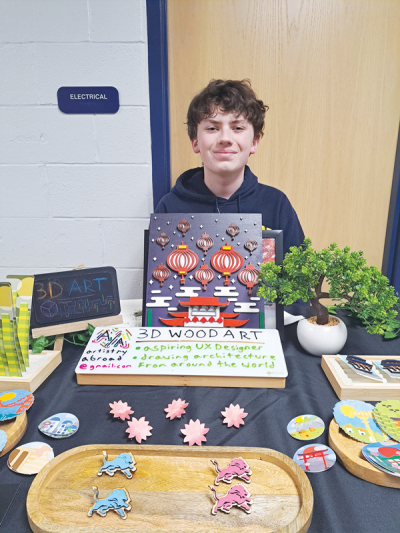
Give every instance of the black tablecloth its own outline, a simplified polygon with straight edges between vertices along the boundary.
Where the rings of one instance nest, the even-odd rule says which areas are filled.
[[[110,419],[108,403],[122,399],[132,406],[136,419],[145,416],[153,428],[152,435],[143,444],[183,445],[183,436],[179,431],[189,420],[198,418],[210,428],[205,446],[246,446],[271,448],[292,457],[297,449],[306,443],[293,439],[286,431],[287,423],[296,416],[307,413],[318,415],[324,420],[327,429],[317,441],[328,445],[328,429],[334,405],[338,399],[321,368],[320,358],[307,354],[298,343],[296,335],[296,323],[285,327],[285,339],[283,346],[289,373],[285,389],[254,389],[190,387],[88,386],[77,386],[74,370],[83,349],[65,343],[62,354],[63,362],[35,392],[35,401],[28,413],[28,428],[20,444],[36,441],[44,441],[51,445],[56,455],[83,444],[132,443],[125,432],[126,422]],[[308,474],[314,493],[314,509],[310,533],[400,533],[400,490],[373,485],[350,474],[338,461],[334,467],[323,473]],[[20,488],[0,528],[4,533],[21,533],[30,531],[26,510],[26,498],[33,476],[18,475],[7,468],[7,453],[0,461],[0,483],[21,483]],[[348,327],[348,340],[341,353],[360,355],[396,355],[400,353],[400,339],[386,341],[379,337],[368,335],[358,321],[341,316]],[[74,436],[60,440],[45,437],[38,429],[38,424],[44,419],[58,412],[71,412],[80,419],[80,428]],[[240,430],[223,425],[220,412],[231,403],[240,404],[249,414]],[[167,420],[163,410],[172,399],[183,398],[191,405],[183,419]],[[293,314],[313,315],[310,307],[294,305],[286,309]]]

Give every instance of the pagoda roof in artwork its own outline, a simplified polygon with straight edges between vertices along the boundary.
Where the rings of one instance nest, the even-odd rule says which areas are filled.
[[[229,302],[224,303],[220,302],[219,301],[218,297],[201,297],[197,296],[195,297],[191,297],[188,302],[185,302],[179,301],[179,304],[184,307],[201,306],[224,307],[228,306]]]
[[[303,450],[305,451],[302,452],[303,456],[305,454],[310,454],[320,452],[325,452],[328,450],[321,450],[319,445],[315,446],[310,446]]]

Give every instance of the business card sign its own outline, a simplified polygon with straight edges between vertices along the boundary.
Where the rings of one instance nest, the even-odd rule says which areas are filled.
[[[70,114],[109,114],[116,113],[119,108],[119,94],[117,89],[113,87],[60,87],[57,92],[58,104],[59,108],[63,113]]]

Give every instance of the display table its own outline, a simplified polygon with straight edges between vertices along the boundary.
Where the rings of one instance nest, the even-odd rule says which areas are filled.
[[[144,415],[154,429],[145,444],[183,445],[183,435],[179,432],[189,420],[199,418],[209,429],[206,446],[241,446],[268,447],[293,457],[295,451],[306,443],[291,438],[286,430],[287,423],[296,416],[308,413],[317,415],[325,421],[326,429],[322,436],[315,441],[328,445],[328,428],[333,415],[333,406],[338,400],[321,367],[320,358],[306,354],[297,341],[296,332],[297,323],[285,327],[285,339],[283,346],[289,373],[285,389],[252,389],[189,387],[91,386],[77,386],[74,370],[83,349],[64,342],[62,363],[35,393],[35,401],[28,413],[28,427],[20,444],[41,440],[52,446],[56,456],[69,449],[86,444],[137,443],[129,441],[125,432],[127,424],[109,415],[109,402],[121,400],[129,403],[137,419]],[[338,462],[331,470],[317,474],[308,474],[314,491],[314,512],[309,533],[375,533],[381,531],[388,533],[398,533],[400,529],[399,490],[374,485],[353,476]],[[7,468],[8,454],[0,458],[0,483],[21,483],[20,488],[0,528],[5,533],[30,531],[26,510],[26,498],[33,476],[18,475]],[[359,322],[340,315],[348,327],[348,341],[341,353],[360,355],[400,355],[400,339],[385,341],[379,337],[367,334]],[[74,436],[61,440],[48,438],[38,430],[39,423],[47,417],[58,412],[71,412],[79,418],[80,428]],[[238,403],[249,413],[241,429],[223,426],[221,411],[231,403]],[[182,420],[167,420],[163,410],[172,399],[183,398],[189,405]],[[312,316],[312,307],[293,305],[286,309],[291,313]]]

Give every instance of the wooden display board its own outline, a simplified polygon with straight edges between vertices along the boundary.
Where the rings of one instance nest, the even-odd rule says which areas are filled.
[[[27,511],[30,526],[35,533],[66,533],[99,531],[106,533],[151,531],[155,533],[168,532],[192,533],[198,531],[205,533],[226,533],[239,532],[269,533],[274,530],[283,533],[305,533],[310,526],[313,507],[313,492],[307,476],[293,460],[279,452],[264,448],[230,447],[209,447],[126,445],[89,445],[72,449],[59,455],[41,470],[32,483],[27,498]],[[213,494],[209,487],[214,485],[216,473],[210,459],[217,460],[219,465],[227,465],[235,457],[242,457],[249,465],[252,472],[251,483],[245,484],[254,502],[250,515],[234,506],[229,514],[218,512],[215,517],[210,513],[214,503]],[[103,518],[94,513],[92,517],[87,516],[89,509],[94,505],[93,486],[99,487],[99,498],[103,498],[116,488],[125,488],[130,494],[132,510],[126,513],[126,520],[122,520],[115,512],[111,511]],[[131,453],[136,462],[136,469],[131,480],[117,471],[113,477],[96,475],[103,464],[103,451],[107,451],[107,456],[111,460],[121,453]],[[216,488],[218,495],[226,494],[231,485],[222,483]]]
[[[113,316],[95,319],[73,322],[51,326],[42,327],[32,329],[32,337],[37,338],[43,335],[48,336],[70,333],[82,331],[87,330],[89,323],[95,327],[104,326],[104,327],[113,325],[122,324],[123,320],[122,314],[117,316]]]
[[[362,450],[365,444],[354,439],[346,435],[333,418],[329,427],[329,445],[336,453],[347,470],[354,475],[373,484],[400,489],[400,478],[383,472],[376,468],[368,461],[363,457]],[[395,441],[386,441],[386,444],[395,444]]]
[[[7,437],[7,441],[6,445],[0,452],[0,457],[4,456],[7,453],[20,441],[24,434],[26,430],[27,426],[27,416],[26,411],[18,416],[10,420],[0,422],[0,430],[6,431]]]
[[[375,381],[359,375],[343,364],[338,355],[322,355],[321,366],[338,397],[341,400],[349,399],[360,400],[380,401],[390,399],[400,399],[400,379],[392,378],[385,374],[386,383]],[[359,356],[367,360],[395,359],[400,361],[400,356],[377,356]]]
[[[55,350],[46,350],[39,354],[35,354],[29,351],[29,358],[30,364],[26,372],[23,372],[22,377],[14,377],[0,376],[0,391],[5,391],[15,389],[21,389],[33,392],[37,389],[62,361],[61,354],[61,349]]]
[[[287,368],[278,331],[262,329],[251,330],[245,329],[214,327],[204,327],[192,327],[128,328],[124,327],[104,328],[96,328],[76,367],[77,380],[78,384],[194,386],[284,388],[287,375]]]

